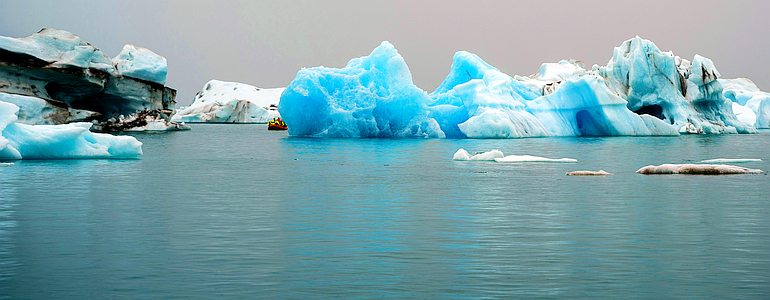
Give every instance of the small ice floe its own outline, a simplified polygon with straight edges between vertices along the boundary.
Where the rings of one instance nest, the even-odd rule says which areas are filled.
[[[453,160],[458,161],[492,161],[510,163],[547,162],[568,163],[574,163],[578,161],[575,159],[566,158],[554,159],[541,157],[528,155],[512,155],[506,156],[500,151],[496,149],[488,152],[479,153],[471,156],[469,152],[463,149],[459,149],[453,156]]]
[[[718,164],[727,163],[739,163],[758,162],[762,162],[762,160],[760,159],[745,159],[741,158],[735,159],[721,158],[717,158],[719,159],[712,159],[700,161],[700,163],[714,163]]]
[[[664,165],[656,166],[650,165],[637,170],[637,173],[642,174],[683,174],[706,175],[740,174],[761,174],[765,172],[758,169],[751,169],[737,166],[713,164],[662,164]]]
[[[510,163],[524,163],[537,162],[541,163],[545,162],[552,163],[576,163],[577,161],[576,159],[566,158],[553,159],[549,158],[535,156],[525,155],[511,155],[501,158],[497,158],[493,159],[497,162]]]
[[[603,170],[595,171],[589,171],[583,170],[585,171],[577,171],[567,172],[566,175],[569,176],[601,176],[614,175],[614,174],[607,172]]]
[[[0,163],[0,167],[14,166],[16,164],[12,163]]]
[[[460,161],[493,161],[497,158],[505,157],[503,153],[497,149],[486,152],[481,153],[471,156],[470,153],[463,149],[459,149],[453,156],[453,160]]]

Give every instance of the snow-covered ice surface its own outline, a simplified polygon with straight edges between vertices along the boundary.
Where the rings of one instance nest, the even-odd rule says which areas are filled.
[[[0,101],[0,160],[37,159],[93,158],[136,158],[142,154],[142,143],[130,136],[115,136],[107,134],[93,133],[89,130],[91,123],[75,123],[63,125],[32,125],[20,124],[16,122],[18,109],[16,105]]]
[[[603,170],[595,171],[591,171],[584,170],[580,171],[575,171],[567,172],[566,175],[569,176],[601,176],[614,175],[614,174],[607,172]]]
[[[760,159],[752,159],[736,158],[732,159],[724,158],[719,158],[717,159],[711,159],[700,161],[702,163],[739,163],[758,162],[762,162],[762,160]]]
[[[681,174],[704,175],[715,175],[738,174],[761,174],[765,172],[758,169],[751,169],[738,166],[715,164],[664,164],[657,166],[651,165],[639,169],[635,173],[644,174]]]
[[[757,133],[756,128],[765,128],[770,118],[770,100],[764,101],[766,94],[742,79],[730,80],[719,79],[720,75],[713,62],[707,58],[697,55],[690,61],[661,50],[650,41],[635,37],[615,48],[611,60],[603,67],[595,66],[588,71],[580,61],[570,60],[542,64],[538,73],[530,76],[508,76],[472,53],[460,51],[455,54],[449,74],[437,89],[428,95],[412,83],[411,74],[403,59],[389,42],[384,42],[368,56],[351,60],[344,69],[318,67],[301,70],[281,97],[280,111],[289,126],[289,134],[295,136],[334,137],[436,137],[459,138],[511,138],[557,136],[630,136],[675,135],[686,133]]]
[[[265,123],[272,119],[281,116],[275,108],[278,104],[284,88],[262,89],[246,84],[234,82],[225,82],[217,80],[212,80],[204,85],[203,89],[196,94],[194,101],[189,107],[180,108],[172,118],[173,122],[200,123],[208,122],[217,123]]]

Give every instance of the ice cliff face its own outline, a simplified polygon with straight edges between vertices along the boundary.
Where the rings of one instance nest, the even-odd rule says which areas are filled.
[[[179,129],[178,124],[168,123],[168,119],[174,108],[176,91],[164,86],[167,69],[166,59],[146,49],[127,45],[116,58],[111,60],[100,51],[70,32],[53,29],[44,29],[36,34],[23,38],[0,37],[0,94],[24,96],[28,98],[15,98],[19,110],[20,122],[31,124],[59,124],[84,118],[99,123],[108,122],[114,124],[140,111],[148,112],[152,116],[137,124],[156,123],[165,129]],[[111,126],[108,130],[128,130],[140,127]],[[105,128],[97,123],[96,128]]]
[[[280,117],[277,110],[277,106],[284,88],[264,89],[241,83],[212,80],[204,85],[203,89],[196,94],[194,101],[189,107],[179,109],[171,120],[175,122],[198,123],[210,122],[215,123],[266,123],[273,118]]]
[[[659,50],[652,42],[636,37],[615,48],[612,59],[603,67],[596,66],[587,71],[582,62],[571,60],[543,64],[536,75],[509,77],[470,52],[459,51],[455,54],[450,73],[437,89],[428,95],[412,84],[411,75],[403,59],[391,44],[384,42],[368,56],[352,60],[343,70],[320,67],[301,70],[281,97],[280,111],[289,126],[289,134],[296,136],[373,137],[509,138],[557,136],[677,135],[681,133],[755,133],[757,128],[766,128],[770,119],[770,97],[745,80],[722,80],[712,61],[696,54],[692,62]]]

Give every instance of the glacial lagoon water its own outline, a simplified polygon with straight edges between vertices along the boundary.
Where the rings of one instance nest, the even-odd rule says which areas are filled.
[[[284,132],[267,132],[264,125],[194,125],[190,132],[132,134],[144,143],[144,156],[135,160],[72,160],[16,161],[14,166],[0,167],[0,299],[193,299],[456,298],[721,298],[762,299],[770,296],[770,175],[693,176],[681,175],[644,176],[633,172],[648,164],[695,162],[715,158],[760,158],[765,160],[741,165],[770,171],[770,131],[752,135],[708,135],[668,137],[548,138],[506,140],[338,139],[291,138]],[[459,147],[473,152],[498,149],[506,153],[577,159],[575,164],[511,164],[451,161]],[[604,177],[565,177],[567,171],[603,169],[617,175]]]

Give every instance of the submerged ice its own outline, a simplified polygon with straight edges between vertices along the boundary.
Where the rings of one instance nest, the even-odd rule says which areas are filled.
[[[582,62],[571,60],[543,64],[536,75],[510,77],[470,52],[460,51],[455,54],[449,74],[436,90],[428,94],[413,84],[411,74],[403,59],[389,42],[384,42],[368,56],[351,60],[345,68],[339,69],[321,67],[302,69],[281,96],[279,111],[289,125],[289,134],[296,136],[335,137],[436,137],[459,138],[512,138],[558,136],[621,136],[678,135],[682,133],[755,133],[757,128],[767,128],[770,117],[770,97],[745,79],[722,80],[713,62],[707,58],[697,55],[690,61],[661,50],[650,41],[636,37],[615,48],[612,57],[606,66],[587,70]]]

